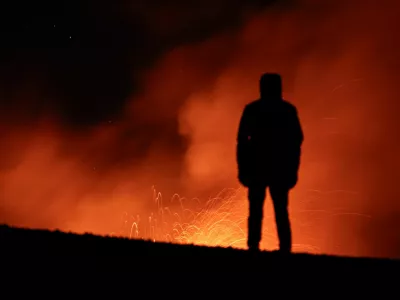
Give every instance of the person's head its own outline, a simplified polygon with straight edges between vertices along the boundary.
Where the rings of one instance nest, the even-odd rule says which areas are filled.
[[[278,100],[282,99],[282,80],[280,75],[276,73],[265,73],[261,76],[260,81],[260,93],[261,99],[270,100]]]

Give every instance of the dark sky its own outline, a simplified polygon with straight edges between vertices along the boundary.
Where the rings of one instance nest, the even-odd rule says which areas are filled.
[[[148,1],[89,1],[74,0],[70,1],[7,1],[1,4],[1,71],[2,109],[13,109],[14,113],[34,116],[45,111],[56,113],[66,123],[76,125],[87,125],[107,120],[119,113],[128,96],[138,90],[137,81],[142,71],[151,66],[167,50],[182,44],[203,40],[218,32],[231,29],[240,24],[245,13],[268,5],[271,1],[175,1],[169,1],[167,6],[163,1],[152,0]],[[27,101],[25,97],[20,97],[23,89],[27,94],[35,91],[40,95],[39,99]]]

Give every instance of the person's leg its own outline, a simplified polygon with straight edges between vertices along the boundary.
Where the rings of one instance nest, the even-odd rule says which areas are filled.
[[[262,186],[252,186],[254,187],[249,187],[248,192],[249,206],[248,229],[248,245],[249,249],[255,250],[259,249],[259,244],[261,240],[262,232],[263,207],[266,194],[266,187]]]
[[[292,248],[292,240],[290,224],[289,216],[288,211],[288,201],[289,191],[287,188],[283,188],[278,186],[270,186],[270,192],[274,207],[275,217],[278,235],[279,240],[280,244],[280,250],[286,252],[291,252]]]

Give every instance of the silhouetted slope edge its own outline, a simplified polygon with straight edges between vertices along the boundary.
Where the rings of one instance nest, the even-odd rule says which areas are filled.
[[[399,283],[400,260],[344,257],[302,254],[293,254],[285,257],[276,252],[265,252],[255,255],[243,250],[170,244],[110,237],[102,237],[89,234],[80,235],[55,231],[33,230],[0,226],[0,248],[2,272],[19,270],[19,274],[34,271],[34,276],[29,277],[29,281],[46,276],[59,278],[74,274],[74,278],[81,277],[88,281],[100,278],[114,281],[118,278],[131,279],[145,273],[163,274],[163,281],[192,282],[193,286],[218,281],[222,284],[229,279],[230,283],[239,280],[241,284],[254,282],[260,280],[268,285],[268,289],[275,289],[283,283],[305,288],[313,286],[346,290],[346,294],[351,289],[358,293],[365,292],[372,288],[387,292],[396,290]],[[229,288],[224,293],[234,293]],[[201,278],[199,283],[195,278]],[[290,287],[286,292],[291,292]]]

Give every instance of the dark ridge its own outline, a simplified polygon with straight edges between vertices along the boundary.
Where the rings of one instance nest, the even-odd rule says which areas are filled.
[[[398,293],[397,286],[399,282],[400,260],[386,259],[342,257],[301,253],[286,255],[275,252],[250,253],[246,250],[228,248],[173,244],[113,237],[103,237],[90,234],[79,235],[66,232],[15,228],[4,225],[0,227],[0,246],[1,262],[2,282],[15,280],[20,284],[26,280],[31,283],[36,282],[54,282],[58,284],[67,280],[98,284],[103,281],[108,287],[122,289],[127,293],[130,286],[119,286],[123,283],[135,281],[135,295],[140,292],[144,295],[150,291],[152,295],[165,293],[161,286],[166,285],[173,289],[179,287],[194,292],[202,292],[213,287],[212,294],[217,293],[231,297],[236,297],[237,289],[249,289],[248,293],[276,293],[296,296],[296,292],[305,297],[316,296],[323,292],[327,297],[331,293],[347,294],[353,291],[357,296],[368,295],[373,291],[378,292],[381,299]],[[100,287],[91,290],[92,296],[102,296],[102,291]],[[71,281],[69,290],[79,289]],[[32,296],[31,291],[22,290],[18,292],[27,292]],[[143,285],[138,286],[137,282],[144,282]]]

